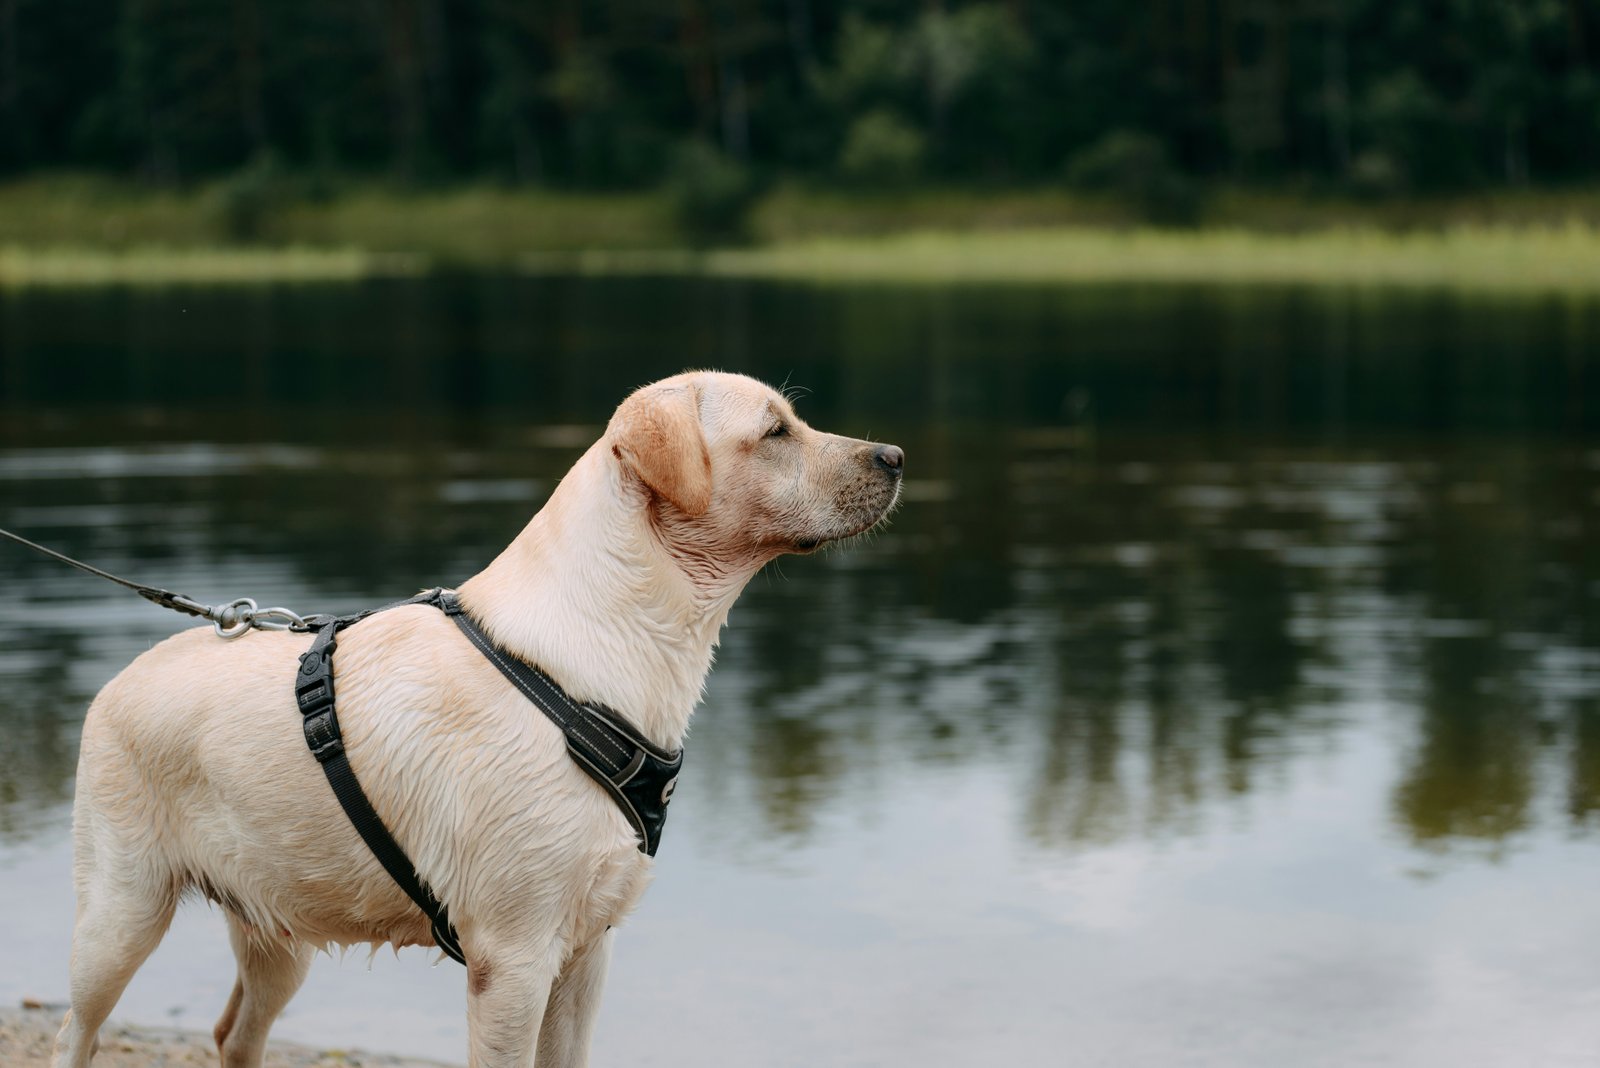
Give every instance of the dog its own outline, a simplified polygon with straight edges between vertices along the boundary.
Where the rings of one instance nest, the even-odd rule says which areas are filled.
[[[104,687],[92,703],[83,729],[73,827],[76,903],[69,1010],[56,1043],[54,1068],[88,1068],[103,1023],[134,973],[162,938],[183,894],[203,895],[223,908],[239,973],[214,1035],[225,1068],[260,1066],[270,1026],[303,981],[317,948],[358,943],[434,945],[428,918],[385,872],[339,807],[304,738],[292,686],[306,633],[257,631],[227,643],[205,628],[185,631],[148,650]],[[818,432],[801,421],[781,393],[742,375],[691,371],[633,392],[521,533],[484,570],[459,586],[460,606],[504,649],[543,670],[576,699],[617,710],[652,744],[669,751],[681,746],[731,606],[750,578],[777,555],[806,552],[875,527],[897,503],[905,458],[900,448]],[[337,655],[338,707],[347,754],[374,809],[454,920],[467,964],[469,1063],[473,1068],[585,1065],[614,934],[650,881],[652,864],[616,803],[568,756],[563,735],[437,609],[414,604],[381,612],[341,633]]]

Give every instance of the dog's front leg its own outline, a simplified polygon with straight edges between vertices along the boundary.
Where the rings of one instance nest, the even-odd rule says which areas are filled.
[[[587,1064],[592,1035],[611,954],[613,932],[608,930],[576,951],[563,967],[553,987],[538,1043],[538,1068],[584,1068]]]
[[[468,946],[468,1006],[469,1068],[527,1068],[534,1063],[534,1054],[551,989],[553,970],[545,960],[473,952]]]

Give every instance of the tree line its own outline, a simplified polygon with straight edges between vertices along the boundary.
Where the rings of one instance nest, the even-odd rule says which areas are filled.
[[[650,187],[685,171],[708,182],[781,175],[874,189],[919,182],[1112,186],[1161,200],[1189,181],[1217,179],[1387,193],[1584,179],[1600,166],[1600,2],[1592,0],[1056,0],[895,3],[884,0],[363,0],[0,0],[0,173],[67,168],[102,170],[168,183],[228,174],[267,161],[294,171],[385,175],[421,182],[477,178],[593,189]]]

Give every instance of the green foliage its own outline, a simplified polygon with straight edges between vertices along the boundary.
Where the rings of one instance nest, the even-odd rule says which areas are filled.
[[[704,141],[693,141],[679,147],[665,188],[675,220],[687,235],[698,240],[738,237],[743,235],[758,188],[748,168]]]
[[[1011,9],[995,4],[981,4],[952,11],[935,8],[925,10],[910,31],[914,60],[931,100],[945,107],[965,97],[980,96],[985,88],[1003,90],[1018,80],[1033,57],[1030,42],[1018,26]]]
[[[1004,121],[1005,115],[987,109],[1013,105],[1038,106],[1039,102],[1026,100],[1026,84],[1034,58],[1033,47],[1010,7],[989,3],[950,10],[927,8],[909,30],[909,53],[919,81],[924,85],[928,109],[938,123],[959,110],[985,109],[965,117],[990,124]]]
[[[901,27],[870,22],[853,13],[843,21],[833,65],[813,71],[811,82],[818,97],[830,107],[844,129],[836,167],[851,181],[902,181],[922,171],[929,160],[937,158],[940,170],[951,175],[982,173],[1018,177],[1010,161],[1018,155],[1018,118],[1038,103],[1027,99],[1026,77],[1034,58],[1033,47],[1009,7],[984,2],[954,10],[926,9]]]
[[[840,174],[851,182],[867,186],[892,187],[904,185],[920,175],[926,153],[926,142],[922,133],[891,110],[882,108],[865,113],[852,123],[839,156],[838,169]]]
[[[1123,195],[1138,205],[1148,221],[1170,225],[1189,225],[1196,221],[1199,211],[1199,198],[1193,183],[1175,168],[1164,145],[1153,136],[1138,131],[1121,130],[1111,132],[1073,157],[1068,164],[1067,177],[1070,184],[1087,191],[1112,192]]]
[[[1472,162],[1453,125],[1449,107],[1440,95],[1413,70],[1401,70],[1374,83],[1366,94],[1362,111],[1376,157],[1388,160],[1395,173],[1396,185],[1443,186],[1462,183],[1472,176]]]
[[[278,161],[270,155],[265,155],[218,184],[211,192],[212,211],[219,232],[226,241],[244,243],[257,241],[264,237],[269,218],[275,208],[287,199],[286,177]]]
[[[846,15],[840,28],[833,65],[812,70],[811,82],[816,95],[823,101],[839,109],[852,109],[878,100],[895,98],[909,89],[912,71],[899,34],[892,29],[872,23],[853,12]]]
[[[1138,3],[1086,0],[1055,4],[952,0],[936,5],[854,0],[641,3],[637,0],[581,0],[568,4],[510,4],[497,0],[416,0],[336,5],[316,0],[17,0],[0,41],[0,173],[70,169],[108,171],[173,187],[227,178],[229,232],[247,236],[261,226],[263,193],[250,162],[271,154],[285,172],[383,173],[407,182],[488,177],[580,189],[654,188],[686,166],[673,146],[701,140],[752,171],[794,178],[910,174],[935,184],[1039,184],[1059,175],[1065,153],[1106,144],[1120,130],[1140,130],[1166,150],[1166,165],[1132,194],[1162,214],[1186,198],[1173,173],[1192,183],[1240,177],[1379,191],[1580,180],[1600,173],[1600,5],[1566,0],[1340,0],[1294,4]]]
[[[1369,149],[1356,157],[1352,163],[1349,178],[1351,189],[1359,196],[1377,199],[1393,196],[1404,191],[1406,184],[1405,173],[1392,157],[1380,149]]]
[[[1171,164],[1165,148],[1155,137],[1137,131],[1117,130],[1110,133],[1075,155],[1068,163],[1067,178],[1070,183],[1086,190],[1099,191],[1136,188],[1169,171]]]

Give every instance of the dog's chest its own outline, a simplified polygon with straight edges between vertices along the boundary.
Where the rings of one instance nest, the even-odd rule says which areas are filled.
[[[587,892],[577,895],[571,924],[574,944],[582,944],[603,933],[607,928],[620,925],[637,906],[653,877],[653,861],[635,849],[617,852],[598,867],[589,882]]]

